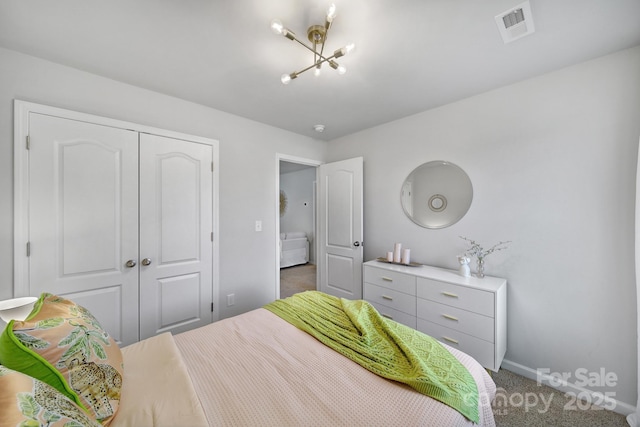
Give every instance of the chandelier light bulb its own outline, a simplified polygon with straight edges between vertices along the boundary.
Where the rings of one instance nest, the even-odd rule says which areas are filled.
[[[339,67],[338,65],[337,72],[340,76],[341,75],[345,74],[347,70],[344,66],[340,65]]]
[[[290,75],[285,73],[281,76],[281,80],[282,84],[289,84],[292,79]]]
[[[318,67],[315,67],[314,74],[317,78],[318,75],[319,77],[321,73],[321,69],[320,66],[316,66]]]
[[[283,26],[282,22],[277,19],[273,19],[271,23],[271,28],[274,33],[280,35],[282,35],[284,30],[284,26]]]
[[[355,44],[351,43],[346,46],[335,51],[334,54],[336,58],[342,57],[350,52],[355,48]]]
[[[335,4],[332,3],[327,11],[327,15],[326,18],[327,22],[331,23],[335,17],[336,15],[336,8]]]

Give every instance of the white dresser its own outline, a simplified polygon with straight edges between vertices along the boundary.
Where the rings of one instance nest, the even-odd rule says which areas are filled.
[[[456,271],[427,266],[414,267],[404,266],[374,261],[369,261],[363,265],[363,295],[382,315],[416,329],[433,337],[472,356],[486,368],[497,372],[506,353],[506,315],[507,283],[505,279],[486,276],[482,279],[472,277],[466,278],[459,275]]]

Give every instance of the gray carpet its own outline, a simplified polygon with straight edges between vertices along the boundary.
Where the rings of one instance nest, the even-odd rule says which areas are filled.
[[[590,405],[583,401],[578,401],[562,392],[544,385],[538,385],[536,381],[528,379],[506,370],[502,369],[497,373],[493,373],[493,378],[499,390],[492,405],[497,427],[543,426],[562,427],[628,427],[625,416]]]
[[[307,264],[283,268],[280,271],[280,297],[285,298],[299,292],[316,289],[316,265],[308,263]]]

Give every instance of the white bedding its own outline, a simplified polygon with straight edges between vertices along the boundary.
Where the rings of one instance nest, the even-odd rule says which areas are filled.
[[[282,233],[280,237],[280,267],[283,268],[307,263],[309,260],[309,241],[305,232],[296,232],[294,233]]]
[[[182,357],[170,333],[165,333],[123,348],[122,352],[125,367],[120,404],[117,414],[109,427],[173,427],[182,426],[197,427],[209,425]]]
[[[417,392],[407,386],[378,377],[265,309],[259,309],[175,336],[175,341],[182,355],[210,426],[339,426],[470,426],[474,424],[449,407]],[[454,349],[447,347],[469,370],[476,380],[480,397],[480,421],[483,426],[495,426],[490,403],[495,395],[495,385],[484,369],[471,357]]]

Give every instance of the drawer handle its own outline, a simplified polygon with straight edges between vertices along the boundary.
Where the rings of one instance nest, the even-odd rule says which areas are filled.
[[[458,295],[453,293],[448,292],[444,292],[443,290],[442,294],[448,297],[457,298],[458,298]]]
[[[392,282],[393,280],[394,279],[384,276],[380,277],[383,279],[381,280]]]
[[[442,318],[443,317],[450,320],[455,321],[459,321],[459,319],[453,316],[445,314],[442,314]]]
[[[459,341],[449,337],[445,336],[441,337],[446,341],[447,341],[454,344],[459,344]]]
[[[390,315],[382,313],[380,313],[382,317],[393,320],[393,317]]]
[[[386,300],[392,301],[393,299],[393,297],[385,295],[382,295],[381,297]]]

